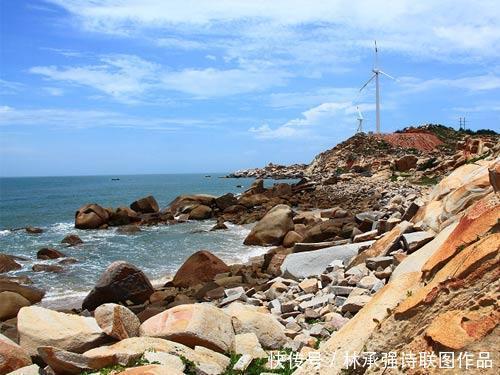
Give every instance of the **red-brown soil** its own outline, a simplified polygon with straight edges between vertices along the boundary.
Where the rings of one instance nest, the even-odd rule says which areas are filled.
[[[380,136],[383,140],[389,143],[394,147],[411,148],[426,152],[435,150],[439,145],[444,143],[435,135],[431,133],[423,132],[405,132],[403,133],[398,133],[384,134]]]

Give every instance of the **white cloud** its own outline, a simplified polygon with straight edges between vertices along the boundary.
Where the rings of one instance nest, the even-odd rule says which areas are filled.
[[[60,96],[64,95],[64,90],[60,88],[56,87],[45,87],[42,89],[50,95],[53,96]]]
[[[200,48],[199,44],[190,37],[208,36],[207,42],[211,47],[224,48],[229,57],[253,59],[260,56],[276,61],[282,59],[288,63],[321,65],[325,68],[335,63],[354,60],[364,53],[359,47],[371,47],[372,39],[379,39],[387,49],[429,59],[494,59],[500,57],[500,2],[493,0],[479,0],[472,2],[465,0],[401,0],[389,3],[382,0],[362,0],[358,1],[338,0],[298,0],[291,2],[287,0],[211,0],[186,0],[182,2],[163,0],[103,0],[98,2],[82,0],[47,0],[66,9],[85,30],[114,34],[144,37],[153,31],[171,35],[176,32],[183,36],[182,41],[166,36],[167,44],[176,48]]]
[[[484,74],[486,75],[471,76],[453,79],[444,79],[438,78],[434,79],[424,80],[413,77],[402,77],[398,79],[403,89],[404,90],[412,92],[419,92],[442,88],[456,88],[469,91],[484,91],[500,89],[500,77],[492,74]]]
[[[301,117],[290,120],[283,124],[273,129],[267,124],[257,127],[250,128],[249,132],[253,134],[256,138],[263,139],[269,139],[292,138],[308,136],[312,134],[312,128],[327,126],[338,129],[349,125],[351,119],[349,115],[356,112],[351,102],[328,102],[319,105],[303,112]]]
[[[24,84],[17,82],[0,79],[0,95],[6,95],[15,94],[19,92],[24,88]]]
[[[224,70],[211,68],[201,69],[186,69],[178,71],[174,71],[155,63],[150,62],[133,55],[109,55],[100,57],[99,64],[79,66],[37,66],[30,69],[31,73],[41,75],[50,80],[91,87],[120,101],[130,103],[147,100],[147,95],[153,92],[157,92],[159,97],[169,91],[174,91],[202,98],[218,97],[264,90],[270,87],[282,85],[286,82],[287,74],[283,72],[267,70],[239,69],[228,69]]]
[[[7,126],[45,126],[71,128],[108,127],[131,128],[170,131],[178,131],[188,127],[193,127],[200,128],[211,127],[217,124],[219,120],[187,118],[149,117],[148,118],[133,116],[111,111],[81,110],[73,109],[57,109],[53,108],[41,109],[20,109],[7,106],[0,106],[0,125]]]

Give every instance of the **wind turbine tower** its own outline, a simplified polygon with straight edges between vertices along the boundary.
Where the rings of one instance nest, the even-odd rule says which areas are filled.
[[[355,107],[357,108],[358,116],[357,121],[358,119],[358,124],[357,133],[359,133],[363,132],[362,124],[364,119],[361,112],[359,108],[359,106]]]
[[[376,40],[375,42],[375,60],[374,65],[372,70],[373,74],[369,80],[360,88],[360,92],[375,78],[376,92],[376,133],[380,135],[380,100],[379,75],[381,74],[386,76],[394,80],[396,79],[378,68],[378,50]]]

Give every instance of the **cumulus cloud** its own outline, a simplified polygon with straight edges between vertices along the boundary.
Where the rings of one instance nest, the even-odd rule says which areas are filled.
[[[302,112],[301,117],[295,118],[275,128],[271,128],[268,124],[250,128],[249,132],[259,139],[278,139],[302,137],[307,136],[312,134],[312,130],[317,130],[318,127],[323,127],[327,126],[333,129],[338,129],[351,126],[352,118],[351,114],[355,113],[355,108],[351,102],[329,102],[324,103]],[[367,110],[370,106],[364,106]]]

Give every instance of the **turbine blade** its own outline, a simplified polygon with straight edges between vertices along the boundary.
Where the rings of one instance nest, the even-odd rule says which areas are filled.
[[[394,80],[398,80],[397,79],[390,75],[380,70],[379,69],[379,73],[380,73]]]
[[[361,92],[371,81],[375,78],[376,74],[374,74],[360,89],[359,91]]]

